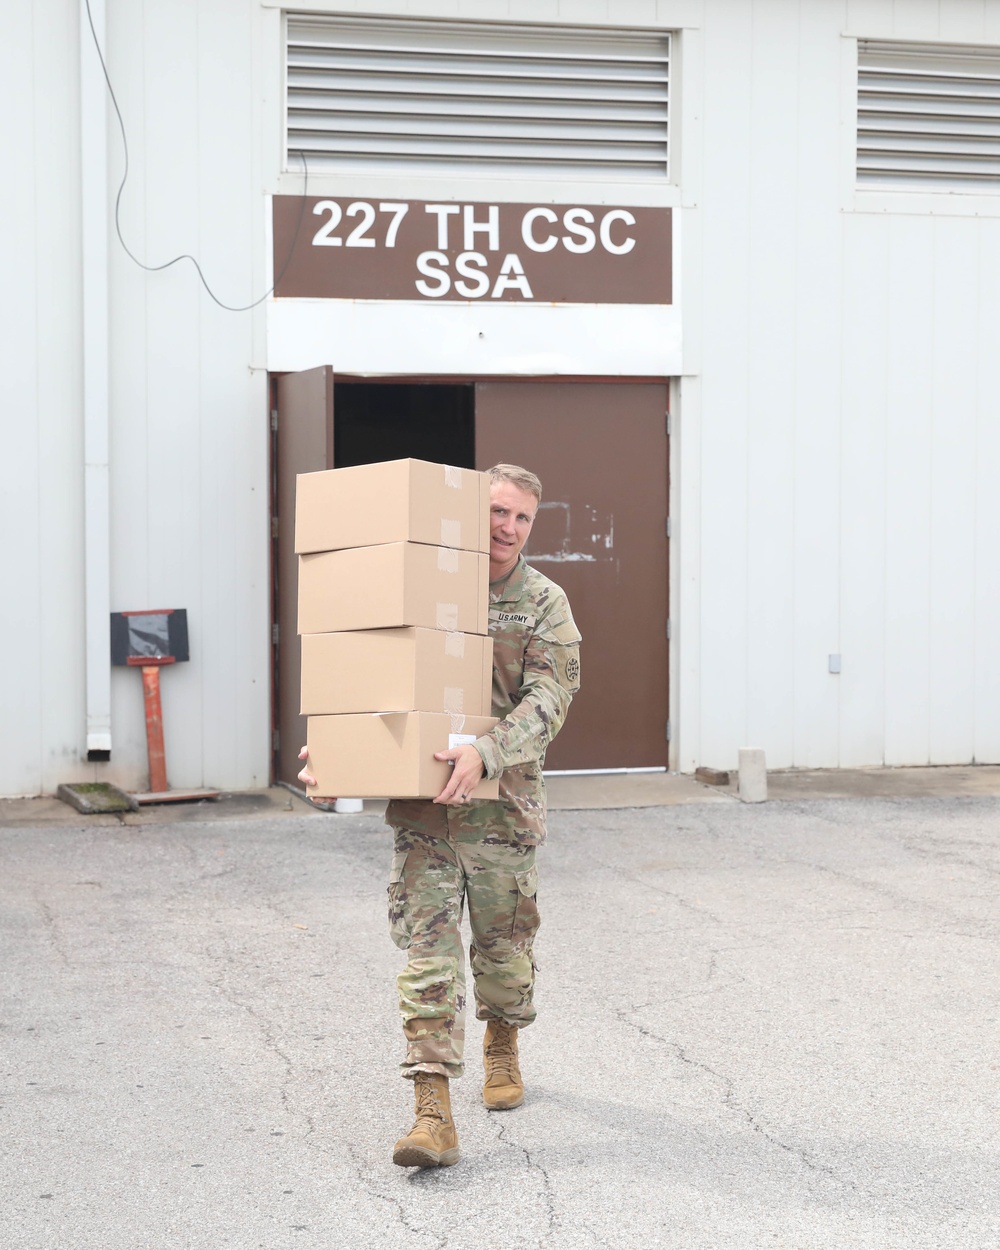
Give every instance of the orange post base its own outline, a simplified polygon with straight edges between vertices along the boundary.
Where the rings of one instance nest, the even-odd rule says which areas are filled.
[[[151,792],[163,792],[167,790],[167,784],[160,690],[160,665],[145,665],[142,667],[149,773],[149,788]]]

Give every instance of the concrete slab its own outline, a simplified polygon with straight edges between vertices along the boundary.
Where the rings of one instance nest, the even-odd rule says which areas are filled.
[[[1000,766],[980,765],[947,767],[777,771],[768,773],[768,802],[865,797],[901,798],[1000,795]],[[691,775],[666,772],[585,776],[556,775],[546,778],[550,811],[603,810],[710,803],[729,803],[738,800],[735,771],[728,788],[700,783]],[[90,824],[137,825],[241,819],[249,816],[307,814],[319,816],[324,814],[291,790],[278,786],[261,790],[222,794],[217,801],[188,803],[173,808],[154,806],[121,816],[112,814],[83,817]],[[37,798],[0,799],[0,827],[80,823],[81,815],[51,795]],[[384,799],[365,802],[365,815],[381,817],[385,809]]]
[[[253,816],[321,813],[283,787],[273,787],[265,790],[222,793],[218,799],[142,807],[138,811],[119,814],[98,814],[84,816],[53,796],[29,798],[0,799],[0,828],[79,825],[114,827],[121,825],[140,827],[154,825],[242,819]]]
[[[768,773],[768,800],[790,800],[867,797],[898,798],[951,797],[982,795],[1000,795],[1000,765],[960,766],[776,771]]]
[[[550,810],[591,810],[672,805],[694,803],[725,803],[733,800],[727,788],[703,784],[690,775],[673,773],[635,773],[591,776],[552,776],[545,779]]]

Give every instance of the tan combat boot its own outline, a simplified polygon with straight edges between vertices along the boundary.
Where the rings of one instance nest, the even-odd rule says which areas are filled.
[[[486,1076],[483,1091],[484,1103],[489,1110],[514,1109],[524,1101],[524,1087],[518,1064],[517,1028],[495,1019],[489,1019],[484,1038],[484,1065]]]
[[[405,1167],[418,1167],[449,1166],[458,1162],[460,1155],[457,1133],[452,1119],[448,1078],[441,1075],[418,1071],[413,1079],[416,1109],[416,1120],[408,1135],[396,1142],[393,1153],[393,1163]]]

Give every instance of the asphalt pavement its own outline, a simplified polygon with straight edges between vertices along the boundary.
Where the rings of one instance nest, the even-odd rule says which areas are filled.
[[[541,853],[538,1022],[521,1035],[528,1099],[516,1112],[486,1113],[477,1084],[481,1024],[469,1022],[469,1072],[452,1094],[464,1157],[457,1167],[419,1172],[392,1166],[391,1144],[411,1123],[410,1085],[401,1080],[393,979],[404,958],[386,937],[384,895],[390,836],[378,815],[318,814],[296,800],[162,811],[155,820],[63,816],[56,821],[23,803],[0,822],[2,1125],[0,1244],[4,1250],[477,1250],[663,1247],[679,1250],[972,1250],[1000,1243],[998,989],[1000,797],[787,799],[750,807],[708,791],[704,803],[554,812],[549,845]]]

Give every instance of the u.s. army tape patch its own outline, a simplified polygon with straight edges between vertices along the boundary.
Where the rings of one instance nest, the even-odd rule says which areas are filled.
[[[498,612],[494,610],[491,613],[491,620],[501,624],[514,623],[532,627],[535,623],[535,618],[523,613],[516,613]]]

